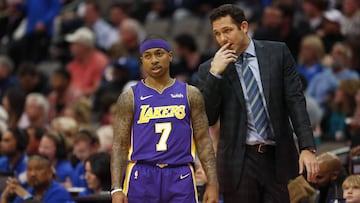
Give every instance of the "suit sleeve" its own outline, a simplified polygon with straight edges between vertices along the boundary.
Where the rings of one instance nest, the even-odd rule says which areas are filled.
[[[306,103],[302,88],[302,83],[298,74],[295,68],[296,64],[288,48],[284,44],[283,49],[283,57],[284,67],[283,71],[284,77],[285,100],[289,114],[295,133],[298,138],[299,148],[302,149],[309,147],[315,147],[312,130],[308,114],[306,108]]]
[[[217,121],[219,117],[220,108],[221,102],[221,94],[220,90],[221,82],[222,79],[216,77],[209,72],[210,66],[210,61],[208,61],[200,65],[199,70],[199,87],[202,94],[204,98],[205,103],[205,107],[210,126],[214,125]]]

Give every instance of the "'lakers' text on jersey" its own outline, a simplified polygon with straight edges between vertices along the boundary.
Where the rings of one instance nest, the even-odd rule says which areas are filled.
[[[134,120],[132,128],[132,136],[129,156],[129,160],[134,161],[145,161],[150,163],[173,164],[186,164],[194,161],[195,153],[195,147],[193,137],[193,133],[191,125],[191,113],[186,90],[186,84],[176,80],[171,86],[167,88],[161,93],[147,86],[142,82],[137,83],[132,89],[134,94]]]

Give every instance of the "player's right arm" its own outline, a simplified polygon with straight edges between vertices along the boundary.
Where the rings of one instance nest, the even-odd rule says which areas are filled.
[[[125,171],[127,160],[131,139],[131,132],[133,117],[134,107],[134,98],[133,93],[131,88],[129,90],[121,94],[118,99],[117,104],[117,109],[113,126],[114,137],[113,140],[113,146],[111,160],[111,170],[112,188],[122,187],[124,173]],[[126,197],[123,192],[119,191],[112,194],[112,203],[127,203],[128,201]]]

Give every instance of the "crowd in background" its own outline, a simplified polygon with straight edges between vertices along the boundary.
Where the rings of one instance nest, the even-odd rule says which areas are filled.
[[[343,146],[350,146],[349,157],[339,165],[345,168],[344,174],[355,173],[352,162],[360,152],[360,0],[237,0],[215,1],[193,0],[109,0],[103,1],[69,0],[0,0],[0,102],[0,129],[1,133],[0,152],[0,171],[15,171],[16,177],[21,184],[27,184],[26,170],[28,157],[39,153],[47,157],[55,169],[55,180],[64,188],[79,187],[88,188],[79,195],[86,195],[109,190],[110,186],[109,172],[98,166],[109,165],[109,155],[112,145],[112,130],[113,118],[116,111],[116,101],[121,92],[145,77],[139,58],[139,46],[147,34],[160,34],[171,42],[174,53],[174,60],[171,66],[171,76],[196,86],[198,65],[209,58],[217,51],[208,17],[210,10],[224,3],[236,3],[245,10],[249,25],[249,35],[254,39],[282,41],[286,43],[297,63],[297,69],[302,79],[310,118],[319,152],[325,152]],[[199,183],[207,182],[200,167],[196,166]],[[218,134],[218,125],[210,129],[215,144]],[[339,174],[340,166],[333,169]],[[329,155],[331,161],[339,159]],[[340,187],[346,175],[340,181]],[[329,193],[328,188],[322,194]],[[330,176],[327,183],[332,183]]]

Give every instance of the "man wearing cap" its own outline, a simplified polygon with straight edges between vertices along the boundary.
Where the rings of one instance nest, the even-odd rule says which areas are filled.
[[[343,21],[343,17],[342,13],[338,10],[333,9],[331,10],[325,11],[323,14],[323,19],[321,27],[317,32],[316,34],[321,38],[325,47],[325,48],[326,53],[330,53],[331,49],[336,42],[343,41],[344,39],[343,35],[341,33],[341,24]]]
[[[74,91],[78,92],[83,95],[88,96],[93,95],[98,88],[100,84],[101,79],[103,70],[108,63],[108,57],[94,47],[95,43],[95,37],[93,33],[90,29],[84,27],[80,28],[73,33],[66,36],[66,41],[70,43],[70,48],[73,58],[73,60],[69,63],[67,68],[70,73],[72,79],[71,81],[71,85]]]
[[[112,153],[111,171],[112,175],[112,202],[117,203],[132,202],[130,203],[143,202],[159,203],[182,202],[193,203],[197,202],[197,195],[193,165],[195,158],[195,144],[201,162],[207,175],[208,182],[204,196],[203,202],[218,202],[218,187],[214,153],[208,131],[208,124],[201,93],[194,87],[171,78],[169,74],[169,67],[173,56],[168,42],[156,36],[149,36],[140,46],[140,58],[144,70],[148,76],[130,89],[121,94],[118,100],[118,109],[114,124],[114,141]],[[128,161],[125,179],[122,178]]]

